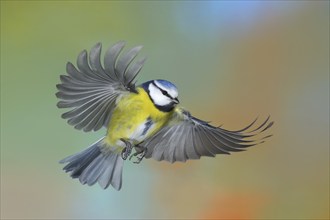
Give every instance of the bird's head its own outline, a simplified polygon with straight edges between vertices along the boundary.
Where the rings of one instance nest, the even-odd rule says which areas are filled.
[[[168,112],[172,110],[177,104],[179,104],[177,87],[169,81],[163,80],[157,79],[159,80],[154,80],[143,83],[142,86],[147,93],[148,93],[150,98],[157,108],[162,111]]]

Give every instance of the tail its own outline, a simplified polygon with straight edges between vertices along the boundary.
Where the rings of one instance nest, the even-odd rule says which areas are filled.
[[[121,155],[116,152],[111,151],[105,148],[103,140],[105,138],[102,138],[88,148],[83,151],[68,157],[67,157],[60,161],[60,163],[69,163],[62,169],[67,172],[71,172],[71,178],[79,178],[79,180],[82,184],[86,184],[90,186],[98,182],[101,187],[105,189],[111,184],[116,190],[120,190],[122,185],[122,176],[123,160],[121,157]]]

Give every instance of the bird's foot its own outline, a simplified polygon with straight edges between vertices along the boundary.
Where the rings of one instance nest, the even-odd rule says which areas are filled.
[[[138,151],[131,155],[129,159],[130,161],[134,156],[135,158],[136,156],[137,160],[132,162],[138,164],[143,160],[143,159],[145,156],[147,152],[147,148],[139,146],[139,147],[141,150],[142,151]]]
[[[122,150],[121,155],[122,159],[125,160],[130,156],[133,148],[133,144],[131,142],[124,139],[120,139],[121,141],[125,143],[126,147]]]

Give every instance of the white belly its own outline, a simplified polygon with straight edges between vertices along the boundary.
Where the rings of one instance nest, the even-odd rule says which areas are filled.
[[[145,122],[140,124],[129,136],[129,141],[132,141],[133,144],[138,144],[144,141],[151,133],[154,130],[155,124],[149,117]],[[119,140],[116,144],[117,146],[126,147],[126,146],[123,142]]]

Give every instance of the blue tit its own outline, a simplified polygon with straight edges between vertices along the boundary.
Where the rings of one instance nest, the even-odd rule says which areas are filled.
[[[103,127],[107,128],[106,135],[81,152],[67,157],[59,162],[66,164],[63,169],[70,174],[72,178],[78,178],[82,184],[92,185],[97,182],[104,190],[110,185],[117,190],[121,190],[123,162],[128,158],[134,157],[137,164],[144,158],[152,158],[158,161],[164,160],[172,163],[177,161],[184,162],[190,159],[198,159],[203,156],[213,157],[217,154],[228,154],[244,150],[248,147],[261,143],[270,135],[258,136],[272,126],[269,117],[260,125],[253,129],[255,121],[243,129],[232,131],[210,125],[208,122],[195,118],[186,109],[179,107],[178,90],[174,83],[164,80],[152,80],[136,86],[136,77],[144,65],[145,57],[139,60],[135,59],[142,47],[138,46],[123,53],[125,42],[119,42],[105,52],[103,65],[101,62],[101,43],[96,44],[88,55],[85,49],[80,53],[77,59],[77,68],[69,61],[66,66],[67,75],[60,75],[61,83],[57,85],[58,91],[55,95],[61,100],[56,104],[60,108],[69,108],[66,112],[62,114],[62,118],[67,119],[68,123],[78,129],[86,132],[99,130]]]

